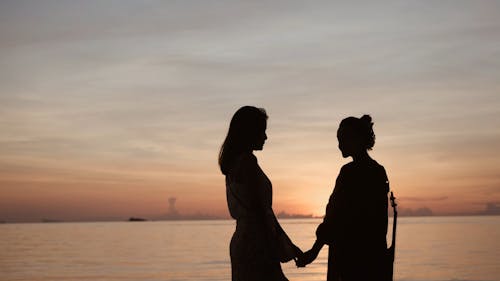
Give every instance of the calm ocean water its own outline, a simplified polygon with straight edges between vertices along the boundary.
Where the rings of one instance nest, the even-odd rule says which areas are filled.
[[[234,221],[164,221],[156,222],[55,223],[49,224],[0,224],[0,280],[46,281],[65,280],[171,280],[230,280],[229,243],[234,227]],[[442,217],[400,218],[398,228],[397,262],[395,268],[396,280],[472,280],[477,281],[500,280],[500,217]],[[326,246],[316,261],[306,268],[296,269],[293,262],[283,265],[284,271],[291,281],[313,281],[326,279],[327,251]],[[308,249],[314,241],[314,231],[320,220],[281,220],[282,225],[296,244],[304,250]]]

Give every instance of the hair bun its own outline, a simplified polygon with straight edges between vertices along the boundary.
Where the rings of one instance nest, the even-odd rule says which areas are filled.
[[[372,119],[370,115],[365,115],[367,114],[363,115],[360,119],[362,121],[368,124],[372,124]]]

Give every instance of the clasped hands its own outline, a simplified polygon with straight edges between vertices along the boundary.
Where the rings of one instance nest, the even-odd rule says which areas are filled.
[[[299,253],[295,261],[297,267],[304,267],[309,264],[313,262],[317,257],[323,245],[323,244],[318,241],[316,241],[316,242],[311,249],[303,253]]]
[[[313,262],[317,257],[319,253],[313,249],[311,249],[307,251],[298,256],[295,260],[296,266],[299,267],[307,267],[305,266]]]

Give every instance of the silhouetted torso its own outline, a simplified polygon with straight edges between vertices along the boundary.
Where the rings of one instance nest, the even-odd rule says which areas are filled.
[[[232,269],[232,281],[256,281],[260,280],[279,281],[286,281],[276,252],[273,247],[276,242],[274,235],[276,220],[272,208],[272,186],[270,181],[258,165],[254,154],[242,155],[226,179],[226,191],[228,207],[231,215],[238,222],[230,244],[230,253]]]
[[[389,188],[385,169],[375,161],[371,159],[366,159],[361,161],[349,163],[343,166],[337,179],[333,193],[330,197],[323,223],[318,227],[317,232],[318,239],[322,240],[330,245],[329,250],[328,280],[338,280],[339,275],[343,280],[383,280],[385,272],[385,262],[387,245],[386,241],[387,225],[387,212],[388,204],[387,195]]]

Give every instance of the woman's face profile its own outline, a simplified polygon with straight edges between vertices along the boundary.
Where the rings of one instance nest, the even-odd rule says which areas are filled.
[[[345,158],[350,156],[349,150],[348,147],[348,142],[344,141],[346,140],[340,136],[338,136],[338,145],[339,149],[342,153],[342,156]]]
[[[349,137],[349,135],[346,131],[345,129],[339,128],[338,133],[337,131],[338,146],[341,152],[343,157],[346,158],[353,155],[358,149],[359,145],[358,146],[358,141],[353,138],[354,137]]]
[[[256,139],[253,150],[263,150],[263,148],[265,141],[267,138],[266,132],[266,128],[265,126],[263,130],[261,130]]]

